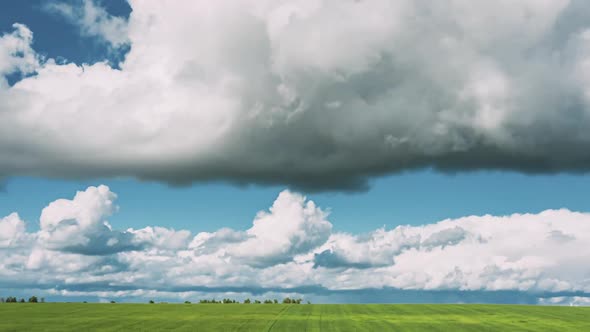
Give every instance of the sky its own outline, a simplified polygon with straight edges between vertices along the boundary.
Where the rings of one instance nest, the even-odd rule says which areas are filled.
[[[7,0],[0,8],[0,296],[38,294],[52,300],[131,301],[263,297],[297,296],[317,302],[474,302],[584,305],[590,303],[590,271],[586,263],[590,233],[589,195],[590,101],[590,6],[583,1],[500,1],[484,5],[466,1],[238,1],[234,2],[180,1],[169,7],[157,1],[120,0],[26,1]]]

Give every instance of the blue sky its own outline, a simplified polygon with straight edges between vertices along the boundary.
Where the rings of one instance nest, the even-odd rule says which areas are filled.
[[[526,175],[510,172],[472,172],[450,175],[425,170],[412,172],[375,179],[367,192],[355,193],[312,193],[306,195],[321,206],[332,209],[330,219],[338,230],[356,233],[368,232],[385,225],[388,229],[404,224],[419,225],[470,215],[505,215],[515,213],[535,213],[548,209],[567,208],[576,211],[589,211],[590,180],[587,176],[566,174],[556,175]],[[2,197],[1,216],[17,211],[35,230],[42,209],[49,203],[58,198],[70,198],[77,190],[83,190],[92,185],[105,184],[118,194],[119,211],[110,219],[114,225],[123,228],[165,224],[170,227],[195,231],[213,231],[222,227],[241,229],[249,227],[256,212],[270,206],[276,195],[285,187],[277,186],[266,187],[256,186],[239,187],[221,183],[197,184],[187,187],[172,187],[164,184],[143,182],[131,179],[123,180],[110,179],[74,181],[16,177],[7,181]]]
[[[587,152],[590,147],[590,80],[585,69],[590,58],[583,31],[589,28],[590,6],[578,1],[543,6],[525,1],[480,10],[460,1],[450,7],[392,2],[323,4],[314,7],[305,2],[213,4],[195,2],[162,7],[157,1],[7,1],[0,3],[0,227],[0,265],[9,272],[0,275],[0,291],[24,294],[31,289],[54,298],[143,300],[149,297],[172,299],[203,296],[297,294],[323,302],[386,302],[395,298],[413,301],[590,304],[590,272],[580,261],[588,235],[590,182]],[[433,13],[428,20],[405,20],[413,15],[420,19],[427,9]],[[10,276],[13,270],[26,271],[20,281]],[[158,277],[168,282],[167,288],[157,284]],[[488,11],[505,21],[490,20]],[[385,288],[391,295],[375,294]]]

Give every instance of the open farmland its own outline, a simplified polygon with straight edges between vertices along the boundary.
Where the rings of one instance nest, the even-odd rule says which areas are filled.
[[[21,304],[0,304],[0,331],[154,331],[163,330],[186,331],[394,331],[590,331],[590,308],[504,305],[319,305],[249,304],[113,304],[57,303]]]

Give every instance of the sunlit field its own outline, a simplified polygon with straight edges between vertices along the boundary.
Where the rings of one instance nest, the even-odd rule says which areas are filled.
[[[555,331],[590,331],[590,307],[560,307],[505,305],[385,305],[259,304],[100,304],[78,303],[0,304],[0,331],[161,331],[327,331]]]

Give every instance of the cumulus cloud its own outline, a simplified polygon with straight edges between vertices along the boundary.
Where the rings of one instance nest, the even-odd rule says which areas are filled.
[[[329,215],[316,206],[313,201],[307,201],[304,196],[288,191],[283,191],[279,195],[268,212],[262,211],[258,213],[251,228],[244,232],[239,232],[229,229],[225,229],[212,233],[199,233],[191,244],[191,248],[198,252],[205,252],[215,249],[218,255],[233,257],[239,262],[263,266],[273,265],[290,261],[298,254],[304,254],[326,242],[331,232],[332,224],[325,218]]]
[[[422,226],[400,226],[390,231],[379,230],[367,236],[350,236],[334,235],[314,258],[317,269],[332,269],[339,268],[341,281],[334,284],[356,287],[360,281],[366,287],[379,287],[385,285],[396,288],[425,289],[442,289],[455,288],[465,290],[488,290],[492,291],[512,289],[530,291],[588,291],[589,285],[586,277],[590,271],[582,267],[581,257],[589,254],[582,244],[590,226],[590,217],[586,214],[563,210],[546,210],[538,214],[516,214],[502,217],[490,216],[473,216]],[[360,266],[367,271],[356,271]]]
[[[17,213],[13,213],[5,217],[0,219],[0,249],[5,248],[9,248],[14,247],[18,245],[23,241],[26,236],[25,222],[21,219]]]
[[[0,47],[1,73],[35,70],[36,75],[0,89],[0,176],[29,175],[67,178],[128,176],[177,184],[214,180],[238,183],[283,184],[308,190],[363,189],[372,176],[422,167],[451,171],[478,169],[506,169],[526,172],[589,171],[590,160],[584,152],[590,147],[590,43],[590,3],[579,0],[540,0],[499,1],[483,5],[468,0],[438,1],[251,1],[178,1],[173,6],[156,1],[128,1],[133,11],[127,20],[110,15],[94,1],[86,0],[79,6],[57,4],[52,7],[80,25],[85,35],[99,36],[116,45],[129,42],[130,49],[124,60],[113,68],[106,61],[89,64],[57,63],[49,59],[39,61],[31,50],[31,32],[20,24],[3,36]]]
[[[138,244],[134,243],[133,234],[126,232],[115,231],[104,218],[112,214],[116,208],[114,202],[117,196],[106,186],[102,185],[98,187],[90,187],[86,190],[78,192],[72,200],[60,199],[53,202],[43,209],[40,220],[39,244],[51,249],[74,253],[93,255],[102,255],[138,248]]]
[[[123,296],[127,298],[150,296],[154,294],[185,296],[211,294],[297,294],[311,296],[357,296],[361,298],[387,300],[385,293],[403,297],[412,294],[434,300],[432,291],[449,301],[465,299],[493,301],[513,301],[584,304],[584,298],[590,297],[590,270],[586,261],[590,254],[590,214],[565,210],[548,210],[535,214],[515,214],[504,216],[470,216],[419,226],[403,225],[391,229],[383,228],[364,234],[349,234],[334,230],[326,212],[302,195],[287,190],[280,193],[270,209],[257,213],[251,228],[242,231],[224,228],[214,232],[201,232],[193,236],[190,231],[152,226],[136,230],[119,231],[107,224],[105,218],[116,211],[115,194],[105,185],[78,192],[73,199],[59,199],[49,204],[42,212],[39,232],[27,232],[25,222],[15,213],[0,220],[0,289],[39,289],[64,296]]]

